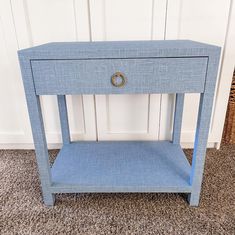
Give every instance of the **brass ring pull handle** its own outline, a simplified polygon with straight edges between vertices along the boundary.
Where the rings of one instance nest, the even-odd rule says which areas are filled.
[[[121,72],[117,72],[113,74],[111,78],[111,82],[113,86],[118,87],[122,87],[126,84],[127,80],[126,76],[122,73]]]

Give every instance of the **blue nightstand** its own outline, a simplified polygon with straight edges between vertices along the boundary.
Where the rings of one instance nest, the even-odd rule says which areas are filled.
[[[220,47],[186,40],[174,40],[170,41],[140,41],[118,42],[73,42],[51,43],[19,51],[19,57],[33,135],[44,200],[45,205],[54,205],[54,193],[107,192],[176,192],[188,194],[190,205],[197,206],[199,201],[210,120],[220,54]],[[152,141],[86,142],[71,142],[70,137],[65,96],[73,94],[136,94],[139,93],[176,93],[173,137],[171,141]],[[46,141],[39,98],[42,95],[57,95],[63,141],[63,145],[52,167],[50,168]],[[200,93],[200,103],[192,165],[190,165],[180,145],[180,137],[184,97],[184,93]]]

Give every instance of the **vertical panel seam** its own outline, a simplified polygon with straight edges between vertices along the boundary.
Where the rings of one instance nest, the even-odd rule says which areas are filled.
[[[107,40],[107,34],[106,19],[107,19],[106,12],[106,0],[103,0],[103,25],[104,33],[103,31],[104,35],[103,35],[105,40]]]
[[[88,133],[87,132],[86,124],[85,113],[84,104],[84,100],[83,95],[81,95],[82,109],[83,115],[82,113],[83,117],[83,120],[84,134]]]
[[[150,34],[151,40],[153,40],[153,36],[154,24],[154,14],[155,0],[152,0],[152,11],[151,26],[151,30]]]
[[[152,41],[154,38],[153,34],[154,30],[154,17],[155,13],[154,15],[155,11],[155,0],[152,0],[152,12],[151,25],[151,29],[150,36]],[[147,126],[147,132],[149,135],[150,129],[150,104],[152,96],[151,94],[148,94],[148,109],[147,113],[148,111]]]
[[[165,22],[164,29],[164,40],[166,40],[166,31],[167,25],[168,11],[168,0],[166,0],[165,16],[165,20],[164,24]]]
[[[150,108],[151,96],[152,98],[151,94],[148,94],[148,102],[147,115],[148,115],[147,120],[147,132],[149,135],[150,129]]]
[[[182,17],[182,12],[183,4],[183,0],[180,0],[179,11],[179,13],[178,18],[179,16],[178,21],[178,26],[177,39],[180,37],[181,31]]]
[[[78,28],[77,17],[76,4],[76,0],[73,0],[73,7],[74,15],[75,31],[75,38],[77,42],[78,40]],[[86,121],[85,117],[84,100],[84,96],[82,95],[80,95],[81,97],[82,110],[83,124],[83,134],[86,134],[87,132]],[[89,39],[91,38],[90,31],[90,25],[89,12],[89,8],[86,10],[88,10],[88,14],[89,30]],[[89,3],[89,0],[88,1]]]
[[[110,107],[109,109],[110,101],[110,97],[109,95],[105,95],[105,99],[106,109],[105,108],[106,112],[107,127],[107,128],[106,132],[109,133],[111,132],[111,128],[110,117],[109,113],[110,115]]]
[[[17,48],[20,49],[19,44],[19,42],[17,34],[15,20],[13,12],[12,1],[13,0],[10,0],[10,3],[11,15],[13,23],[14,31],[17,44]]]
[[[87,0],[87,4],[88,18],[89,32],[89,41],[93,41],[92,33],[91,18],[91,13],[90,0]]]
[[[76,6],[76,0],[73,0],[73,9],[74,17],[75,31],[75,40],[78,41],[78,31],[77,26],[78,28],[77,21]]]
[[[98,129],[97,118],[97,114],[96,101],[96,97],[97,96],[93,95],[94,108],[95,122],[96,137],[96,141],[98,141],[99,140],[98,135]]]
[[[161,118],[162,114],[162,107],[163,109],[162,104],[163,96],[161,93],[160,98],[159,112],[158,129],[158,140],[160,140],[161,132],[161,124],[162,116]],[[166,33],[168,13],[168,0],[166,0],[165,15],[164,30],[164,40],[166,40]]]
[[[26,1],[27,0],[23,0],[23,6],[25,14],[25,18],[26,26],[28,34],[29,42],[30,42],[30,46],[33,46],[34,42],[33,37],[32,30],[29,17],[28,5]]]

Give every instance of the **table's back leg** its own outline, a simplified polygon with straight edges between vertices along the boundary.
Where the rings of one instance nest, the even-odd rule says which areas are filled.
[[[67,107],[66,100],[66,96],[64,95],[58,95],[57,97],[59,110],[60,120],[61,129],[63,144],[69,144],[70,142],[70,132],[68,118]]]
[[[175,105],[174,120],[173,131],[172,140],[173,144],[180,144],[181,129],[182,123],[183,110],[184,102],[184,94],[178,93],[176,94]]]
[[[51,175],[49,159],[45,133],[39,97],[36,93],[34,85],[33,80],[30,61],[24,58],[20,58],[21,69],[23,78],[25,91],[28,109],[31,125],[34,142],[37,162],[38,166],[41,183],[44,203],[49,206],[55,205],[54,204],[55,199],[53,194],[50,190],[51,184]]]

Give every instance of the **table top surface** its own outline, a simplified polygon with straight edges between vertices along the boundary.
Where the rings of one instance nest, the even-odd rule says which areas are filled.
[[[116,41],[82,42],[53,42],[29,48],[18,51],[20,56],[28,56],[32,58],[46,58],[50,59],[72,58],[116,58],[139,57],[173,56],[205,56],[209,53],[215,51],[220,50],[220,47],[212,45],[189,40],[148,40],[144,41]]]

